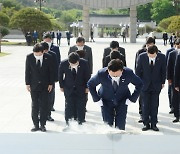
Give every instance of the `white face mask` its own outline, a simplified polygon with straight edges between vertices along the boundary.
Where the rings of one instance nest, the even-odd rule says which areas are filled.
[[[78,50],[83,50],[84,46],[77,46]]]
[[[37,60],[41,60],[43,58],[43,54],[40,56],[38,56],[34,55],[34,56]]]
[[[49,52],[50,50],[50,49],[52,42],[45,42],[48,43],[49,47]]]
[[[119,81],[120,77],[112,77],[111,75],[112,80],[113,80],[117,82]]]
[[[149,59],[153,61],[154,61],[156,57],[152,58]]]

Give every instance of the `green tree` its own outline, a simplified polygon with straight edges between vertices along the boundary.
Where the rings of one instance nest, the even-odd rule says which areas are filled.
[[[153,4],[152,5],[152,19],[153,19],[158,23],[163,19],[174,15],[175,13],[175,9],[171,1],[169,0],[154,0]]]
[[[180,16],[171,16],[173,17],[166,18],[161,21],[160,22],[158,25],[159,28],[163,31],[171,32],[172,34],[172,32],[175,33],[177,32],[178,34],[180,31]]]
[[[1,12],[0,13],[0,54],[1,52],[1,38],[8,34],[9,32],[7,28],[5,27],[8,27],[9,23],[9,17],[5,14]]]
[[[33,32],[35,29],[39,34],[41,40],[42,36],[42,35],[44,31],[46,31],[51,30],[52,26],[52,24],[50,20],[47,16],[47,15],[40,11],[33,8],[26,8],[22,9],[12,16],[12,17],[10,21],[10,25],[12,28],[16,28],[20,29],[23,33],[25,35],[28,31]]]
[[[137,16],[138,20],[143,21],[147,21],[151,20],[151,15],[152,3],[149,3],[145,5],[141,5],[137,7]]]

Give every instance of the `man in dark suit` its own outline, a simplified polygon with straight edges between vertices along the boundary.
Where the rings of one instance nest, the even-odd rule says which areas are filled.
[[[176,49],[174,51],[170,52],[168,60],[167,69],[167,78],[170,85],[172,85],[172,103],[174,111],[175,120],[173,120],[174,123],[179,122],[179,115],[180,117],[179,110],[179,90],[178,92],[177,88],[179,85],[178,86],[179,68],[179,59],[176,57],[179,55],[180,49],[180,39],[177,39],[175,42],[175,47]],[[176,61],[176,65],[175,67],[175,63]],[[175,71],[177,72],[174,72]]]
[[[172,93],[173,89],[172,88],[172,83],[171,85],[168,81],[168,91],[169,105],[170,109],[169,114],[170,114],[174,113],[174,109],[172,103]],[[169,49],[166,51],[166,57],[165,55],[166,61],[166,66],[167,66],[169,54],[174,50],[176,49],[174,47]]]
[[[102,115],[103,119],[108,125],[113,126],[115,120],[115,127],[116,127],[122,130],[125,130],[126,117],[127,111],[127,105],[128,105],[132,102],[136,102],[142,87],[142,82],[140,78],[134,74],[132,70],[128,68],[124,67],[124,66],[121,60],[117,59],[114,59],[109,62],[108,67],[106,67],[98,71],[99,72],[88,81],[88,87],[91,94],[94,102],[97,102],[102,108]],[[131,82],[134,86],[135,84],[135,89],[133,93],[131,94],[129,89],[128,86]],[[101,84],[101,86],[97,93],[96,88],[99,84],[100,84]]]
[[[135,70],[136,72],[137,62],[138,58],[140,54],[147,52],[147,48],[150,46],[154,45],[155,43],[155,39],[152,37],[148,37],[145,44],[143,45],[142,49],[138,50],[135,57]],[[140,118],[138,122],[141,123],[143,122],[142,117],[142,111],[143,101],[141,93],[140,92],[139,101],[139,112]]]
[[[68,59],[62,61],[59,68],[59,81],[60,87],[62,92],[64,92],[65,100],[65,119],[67,124],[69,124],[69,120],[73,118],[74,116],[74,108],[76,108],[77,114],[77,120],[79,124],[82,124],[85,120],[85,111],[86,97],[86,93],[88,93],[87,82],[88,81],[90,77],[90,73],[88,63],[84,59],[80,59],[78,54],[74,52],[72,52],[71,54],[70,52]]]
[[[46,131],[45,125],[46,125],[47,116],[48,102],[48,93],[51,92],[53,83],[54,81],[54,74],[52,66],[52,58],[49,54],[43,53],[44,47],[39,43],[35,45],[33,49],[33,53],[29,54],[26,59],[25,76],[25,80],[27,88],[31,95],[32,103],[32,119],[34,124],[34,128],[31,129],[31,131],[38,131],[39,129],[39,121],[40,123],[40,130],[44,132]],[[40,119],[39,120],[38,115],[40,115]]]
[[[48,95],[48,113],[47,120],[50,121],[54,121],[54,120],[51,116],[51,109],[53,108],[55,95],[55,91],[54,86],[55,88],[55,82],[59,81],[58,80],[58,69],[59,65],[57,61],[57,58],[56,53],[55,53],[52,51],[47,51],[49,50],[49,46],[48,43],[44,42],[41,42],[41,46],[42,45],[44,49],[44,53],[50,54],[52,57],[53,63],[52,61],[52,66],[54,73],[54,80],[53,87],[51,91]]]
[[[109,62],[113,59],[118,59],[122,60],[123,63],[126,68],[126,63],[124,55],[123,55],[118,51],[114,50],[112,51],[111,51],[110,55],[106,56],[103,64],[103,67],[107,67]]]
[[[110,43],[110,47],[104,49],[103,57],[102,64],[106,63],[105,62],[105,57],[111,54],[109,53],[113,50],[117,50],[124,56],[125,60],[126,61],[126,58],[125,49],[121,47],[119,47],[119,43],[117,41],[113,41]],[[124,65],[126,66],[126,63],[125,61]]]
[[[145,131],[150,129],[150,125],[151,123],[151,128],[155,131],[159,131],[159,130],[156,125],[158,121],[157,118],[159,102],[159,95],[161,91],[161,90],[164,86],[166,77],[166,72],[165,55],[159,52],[158,53],[158,48],[154,45],[148,47],[147,52],[148,53],[143,53],[139,55],[137,63],[136,73],[142,80],[144,85],[142,90],[143,108],[143,122],[145,126],[141,130]]]
[[[78,50],[83,50],[85,53],[84,60],[85,58],[88,62],[91,74],[92,74],[93,70],[93,62],[92,51],[91,47],[90,47],[86,45],[85,44],[85,39],[82,37],[78,37],[76,40],[76,45],[75,45],[71,47],[70,48],[68,54],[69,54]]]
[[[54,45],[53,45],[52,41],[52,37],[50,33],[45,33],[43,37],[43,41],[47,43],[48,43],[49,47],[49,50],[47,51],[54,51],[52,52],[56,53],[58,65],[59,65],[61,61],[61,57],[59,47]],[[54,97],[52,97],[53,100],[55,100],[55,86],[54,84],[52,92]],[[54,106],[54,101],[53,102],[52,109],[50,110],[55,111]]]
[[[60,47],[61,39],[62,35],[60,31],[58,30],[57,34],[56,32],[57,40],[57,45],[59,45]]]

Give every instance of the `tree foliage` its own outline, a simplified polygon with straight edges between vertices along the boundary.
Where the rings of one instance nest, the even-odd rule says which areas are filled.
[[[173,33],[178,32],[180,31],[180,16],[171,16],[173,17],[166,18],[161,21],[158,26],[159,27],[164,31],[171,32],[175,32]]]
[[[154,19],[158,24],[162,19],[167,18],[174,15],[176,12],[174,7],[171,1],[167,0],[154,0],[153,4],[152,5],[152,19]]]
[[[6,26],[6,28],[9,24],[9,20],[10,20],[8,16],[5,14],[1,12],[0,13],[0,25],[2,26]]]
[[[150,21],[151,19],[151,15],[152,3],[148,3],[148,4],[138,6],[137,9],[137,16],[138,20],[143,21]]]
[[[12,28],[16,28],[21,29],[24,34],[25,35],[28,31],[33,32],[35,30],[42,36],[41,34],[45,31],[51,30],[52,26],[51,22],[47,16],[42,12],[33,8],[25,8],[23,9],[22,9],[12,16],[12,17],[10,21],[10,25]]]

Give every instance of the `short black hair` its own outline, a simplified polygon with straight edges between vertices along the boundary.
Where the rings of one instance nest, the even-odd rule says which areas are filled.
[[[158,53],[158,49],[156,45],[151,45],[153,46],[149,46],[147,50],[148,53],[151,54]]]
[[[33,48],[33,52],[43,52],[44,50],[44,49],[41,43],[36,43],[38,44],[35,44]]]
[[[146,44],[151,44],[151,43],[155,44],[155,39],[152,37],[148,37],[146,41]]]
[[[50,33],[48,32],[47,32],[43,35],[43,39],[49,38],[52,39],[52,37]]]
[[[84,58],[85,56],[85,51],[83,50],[77,50],[76,52],[79,56],[80,58]]]
[[[73,53],[70,53],[68,57],[68,61],[73,64],[77,63],[80,59],[79,55],[75,52],[71,52]]]
[[[110,44],[110,48],[115,49],[115,48],[119,48],[119,43],[116,41],[112,41]]]
[[[111,61],[113,59],[120,59],[121,57],[120,53],[118,52],[120,51],[111,51],[110,56]]]
[[[85,39],[83,37],[79,37],[76,39],[76,43],[79,42],[80,43],[81,42],[85,43]]]
[[[42,47],[43,45],[44,50],[49,50],[49,46],[48,43],[43,41],[44,42],[41,42]]]
[[[116,72],[120,70],[122,71],[124,67],[123,62],[119,59],[115,59],[111,60],[108,64],[108,70],[113,71],[111,72]]]

